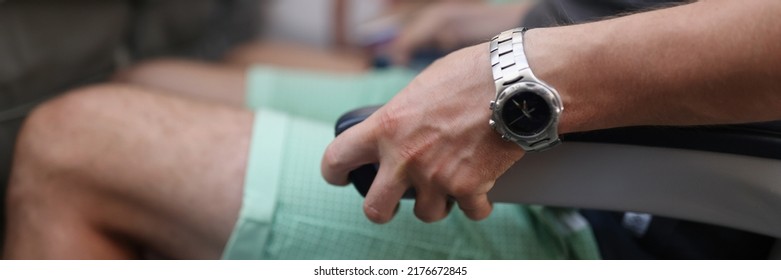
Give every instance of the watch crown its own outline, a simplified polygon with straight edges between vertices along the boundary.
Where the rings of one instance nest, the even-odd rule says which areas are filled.
[[[496,126],[496,122],[493,120],[489,120],[489,125],[491,128],[495,128]]]
[[[496,106],[496,102],[495,101],[491,101],[489,105],[489,109],[492,110],[494,110]]]

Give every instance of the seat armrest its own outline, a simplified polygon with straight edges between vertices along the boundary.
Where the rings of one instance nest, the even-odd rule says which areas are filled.
[[[781,211],[781,160],[741,155],[682,149],[599,143],[569,142],[549,151],[541,153],[528,154],[501,176],[489,195],[493,201],[625,211],[637,211],[737,228],[781,238],[781,220],[777,219]]]

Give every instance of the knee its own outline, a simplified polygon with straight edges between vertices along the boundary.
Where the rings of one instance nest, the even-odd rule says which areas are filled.
[[[15,160],[14,165],[32,165],[43,173],[48,168],[69,168],[78,167],[83,161],[86,154],[83,146],[95,141],[85,141],[95,135],[94,131],[101,122],[111,121],[112,111],[115,115],[121,105],[118,98],[123,92],[129,90],[122,86],[105,84],[87,87],[70,91],[57,98],[42,104],[33,110],[25,121],[19,134],[14,154]]]
[[[77,188],[65,188],[61,186],[76,186],[82,172],[88,167],[90,150],[83,147],[89,143],[84,140],[90,136],[89,126],[100,120],[112,106],[106,102],[123,89],[113,85],[100,85],[74,90],[41,105],[32,111],[24,123],[17,139],[11,177],[7,192],[7,200],[10,213],[20,214],[31,207],[43,211],[39,208],[47,208],[67,202],[77,190]]]

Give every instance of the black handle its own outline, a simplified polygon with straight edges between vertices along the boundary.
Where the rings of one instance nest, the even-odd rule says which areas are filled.
[[[365,197],[369,190],[373,181],[377,174],[379,167],[379,163],[364,165],[350,172],[348,177],[360,194]],[[358,109],[348,112],[341,116],[337,121],[335,128],[335,135],[337,136],[353,126],[363,121],[382,106],[372,106]],[[411,187],[404,193],[403,198],[408,199],[415,199],[415,189]]]

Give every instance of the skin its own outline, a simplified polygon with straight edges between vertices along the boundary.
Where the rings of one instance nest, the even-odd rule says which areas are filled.
[[[582,25],[531,30],[526,33],[525,47],[529,62],[536,75],[559,91],[565,107],[559,126],[560,133],[565,133],[635,125],[698,125],[755,122],[781,119],[781,41],[780,2],[770,0],[745,2],[712,0]],[[366,163],[381,162],[381,169],[365,201],[364,210],[369,219],[380,224],[389,221],[402,193],[413,184],[417,189],[416,214],[423,221],[432,222],[444,218],[448,213],[447,196],[453,197],[468,217],[479,220],[489,215],[492,207],[486,195],[498,177],[525,154],[514,144],[500,141],[498,135],[486,125],[489,118],[488,102],[496,98],[485,43],[460,50],[433,64],[391,101],[368,119],[335,139],[325,152],[322,162],[322,176],[333,185],[345,185],[348,171]]]
[[[114,82],[129,84],[154,91],[218,104],[240,107],[244,106],[245,88],[245,68],[239,65],[228,64],[230,65],[214,64],[177,59],[161,59],[141,63],[130,68],[119,72],[114,78]]]
[[[285,68],[293,68],[320,71],[352,73],[361,73],[370,70],[370,58],[364,54],[353,50],[349,51],[327,50],[312,48],[290,43],[278,42],[257,42],[242,46],[231,52],[226,58],[226,64],[246,67],[255,64],[259,64],[273,65]]]
[[[19,136],[8,194],[8,215],[4,259],[113,259],[151,257],[160,258],[219,258],[236,220],[241,203],[243,182],[253,119],[251,112],[215,104],[179,98],[163,92],[122,85],[100,85],[73,91],[38,108],[29,116]]]

